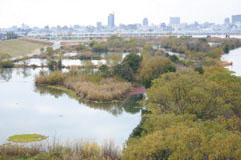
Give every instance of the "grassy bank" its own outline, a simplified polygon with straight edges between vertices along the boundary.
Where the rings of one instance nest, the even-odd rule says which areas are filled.
[[[48,73],[46,72],[42,72],[37,76],[35,80],[36,84],[44,84],[49,85],[60,86],[74,91],[79,98],[94,101],[99,101],[104,102],[108,101],[119,100],[124,97],[127,92],[130,91],[131,87],[131,83],[121,81],[114,78],[104,78],[98,75],[90,74],[83,74],[85,73],[78,74],[66,73],[62,73],[57,71],[55,72]]]
[[[23,56],[27,56],[25,55],[30,54],[37,50],[38,50],[43,47],[48,45],[45,43],[39,42],[39,43],[36,41],[32,41],[24,39],[18,39],[14,40],[9,40],[0,42],[0,55],[5,54],[7,54],[11,56],[12,57]]]

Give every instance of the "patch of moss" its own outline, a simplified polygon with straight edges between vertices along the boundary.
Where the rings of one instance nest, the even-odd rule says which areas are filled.
[[[22,134],[20,135],[14,135],[9,137],[8,140],[9,141],[17,143],[24,143],[33,142],[45,140],[47,137],[39,134]]]

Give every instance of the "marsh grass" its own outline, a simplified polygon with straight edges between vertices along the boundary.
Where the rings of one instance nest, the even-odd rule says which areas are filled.
[[[96,74],[76,73],[71,72],[67,73],[63,73],[56,71],[58,72],[41,72],[35,79],[36,84],[56,85],[70,90],[73,90],[75,93],[79,98],[94,101],[99,101],[103,102],[122,99],[126,94],[126,93],[130,91],[132,87],[131,83],[123,81],[113,78],[104,78]]]
[[[51,160],[105,160],[119,160],[121,155],[121,148],[110,141],[106,141],[103,145],[100,145],[95,142],[79,140],[80,141],[62,143],[60,142],[53,141],[52,143],[38,143],[30,145],[24,144],[14,144],[10,143],[6,144],[0,146],[0,160],[4,159],[8,160],[15,159],[13,160],[20,159],[26,159]]]
[[[62,71],[49,72],[45,72],[41,71],[38,77],[37,75],[35,78],[35,82],[38,84],[42,84],[57,85],[62,85],[66,75],[61,72]]]

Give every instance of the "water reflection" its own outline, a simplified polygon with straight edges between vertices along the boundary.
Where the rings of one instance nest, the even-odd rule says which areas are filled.
[[[119,103],[99,103],[87,102],[79,101],[79,104],[84,104],[91,108],[96,109],[103,110],[108,112],[116,116],[121,115],[124,111],[131,114],[135,114],[140,112],[140,107],[141,105],[137,102],[140,101],[142,99],[143,95],[135,95],[131,96]],[[45,86],[41,86],[35,85],[35,87],[34,91],[38,93],[43,96],[48,94],[54,96],[55,98],[59,98],[63,96],[65,93],[64,91],[52,88],[47,87]],[[69,97],[70,98],[78,100],[74,97],[70,95],[67,94]]]
[[[8,81],[12,78],[12,74],[13,70],[12,68],[0,68],[0,80],[3,80]]]
[[[64,141],[69,140],[82,139],[80,138],[95,140],[99,143],[101,143],[105,140],[112,140],[117,144],[121,144],[125,142],[134,128],[139,124],[141,117],[141,113],[138,105],[135,100],[140,97],[131,97],[122,103],[114,104],[97,104],[80,102],[67,95],[63,92],[49,89],[36,87],[34,81],[34,75],[38,74],[41,70],[48,70],[38,68],[34,69],[28,68],[16,68],[14,69],[0,69],[0,132],[1,130],[0,139],[0,144],[5,143],[8,137],[17,134],[29,134],[36,133],[52,137],[56,137]]]
[[[31,70],[34,70],[30,68],[20,68],[16,69],[12,68],[0,68],[0,80],[9,81],[11,80],[13,73],[13,71],[16,71],[16,74],[20,76],[24,76],[22,77],[26,78],[32,75]]]

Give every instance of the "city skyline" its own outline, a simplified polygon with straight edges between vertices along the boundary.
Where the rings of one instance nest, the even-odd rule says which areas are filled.
[[[205,0],[201,2],[194,2],[190,0],[185,0],[181,2],[177,0],[162,1],[154,0],[147,1],[143,0],[139,1],[135,0],[131,1],[126,0],[113,2],[109,0],[105,0],[101,1],[93,0],[86,2],[75,0],[47,0],[37,0],[33,1],[27,0],[9,0],[0,2],[0,28],[10,27],[15,25],[19,26],[23,23],[30,25],[31,27],[36,26],[42,27],[47,25],[52,26],[62,25],[60,26],[68,25],[68,26],[76,24],[83,25],[91,25],[95,26],[97,22],[102,22],[103,25],[107,25],[107,18],[108,14],[114,12],[117,26],[122,23],[125,24],[129,24],[142,23],[143,18],[147,17],[149,21],[149,25],[154,24],[159,24],[163,22],[169,24],[169,17],[181,17],[182,22],[192,23],[195,21],[202,23],[207,22],[211,22],[219,24],[223,24],[224,19],[233,15],[240,14],[241,12],[241,2],[238,0],[233,0],[229,1],[225,0],[215,0],[211,1]]]
[[[97,22],[93,25],[88,24],[84,25],[75,24],[67,25],[55,25],[57,26],[43,25],[42,28],[43,28],[48,27],[73,27],[77,25],[80,26],[86,27],[90,26],[98,28],[105,27],[113,28],[115,27],[119,27],[122,25],[134,25],[138,24],[144,26],[161,25],[165,24],[168,26],[185,24],[192,25],[190,24],[195,24],[197,23],[201,25],[201,24],[210,23],[210,24],[213,23],[208,21],[200,24],[198,20],[191,23],[183,22],[182,19],[182,17],[169,17],[169,21],[166,23],[167,22],[162,22],[158,24],[149,24],[149,18],[145,17],[143,18],[141,22],[135,23],[125,24],[121,23],[117,25],[115,23],[116,19],[115,18],[115,14],[113,13],[111,13],[107,15],[107,22],[106,24],[100,21],[95,21]],[[216,25],[230,24],[234,24],[234,21],[236,21],[240,23],[241,25],[241,14],[237,15],[231,15],[231,17],[226,17],[224,18],[222,23]],[[18,25],[9,26],[8,28],[14,27],[23,28],[24,26],[27,27],[39,27],[41,28],[40,26],[31,26],[25,23],[20,24],[22,25],[16,26]]]

